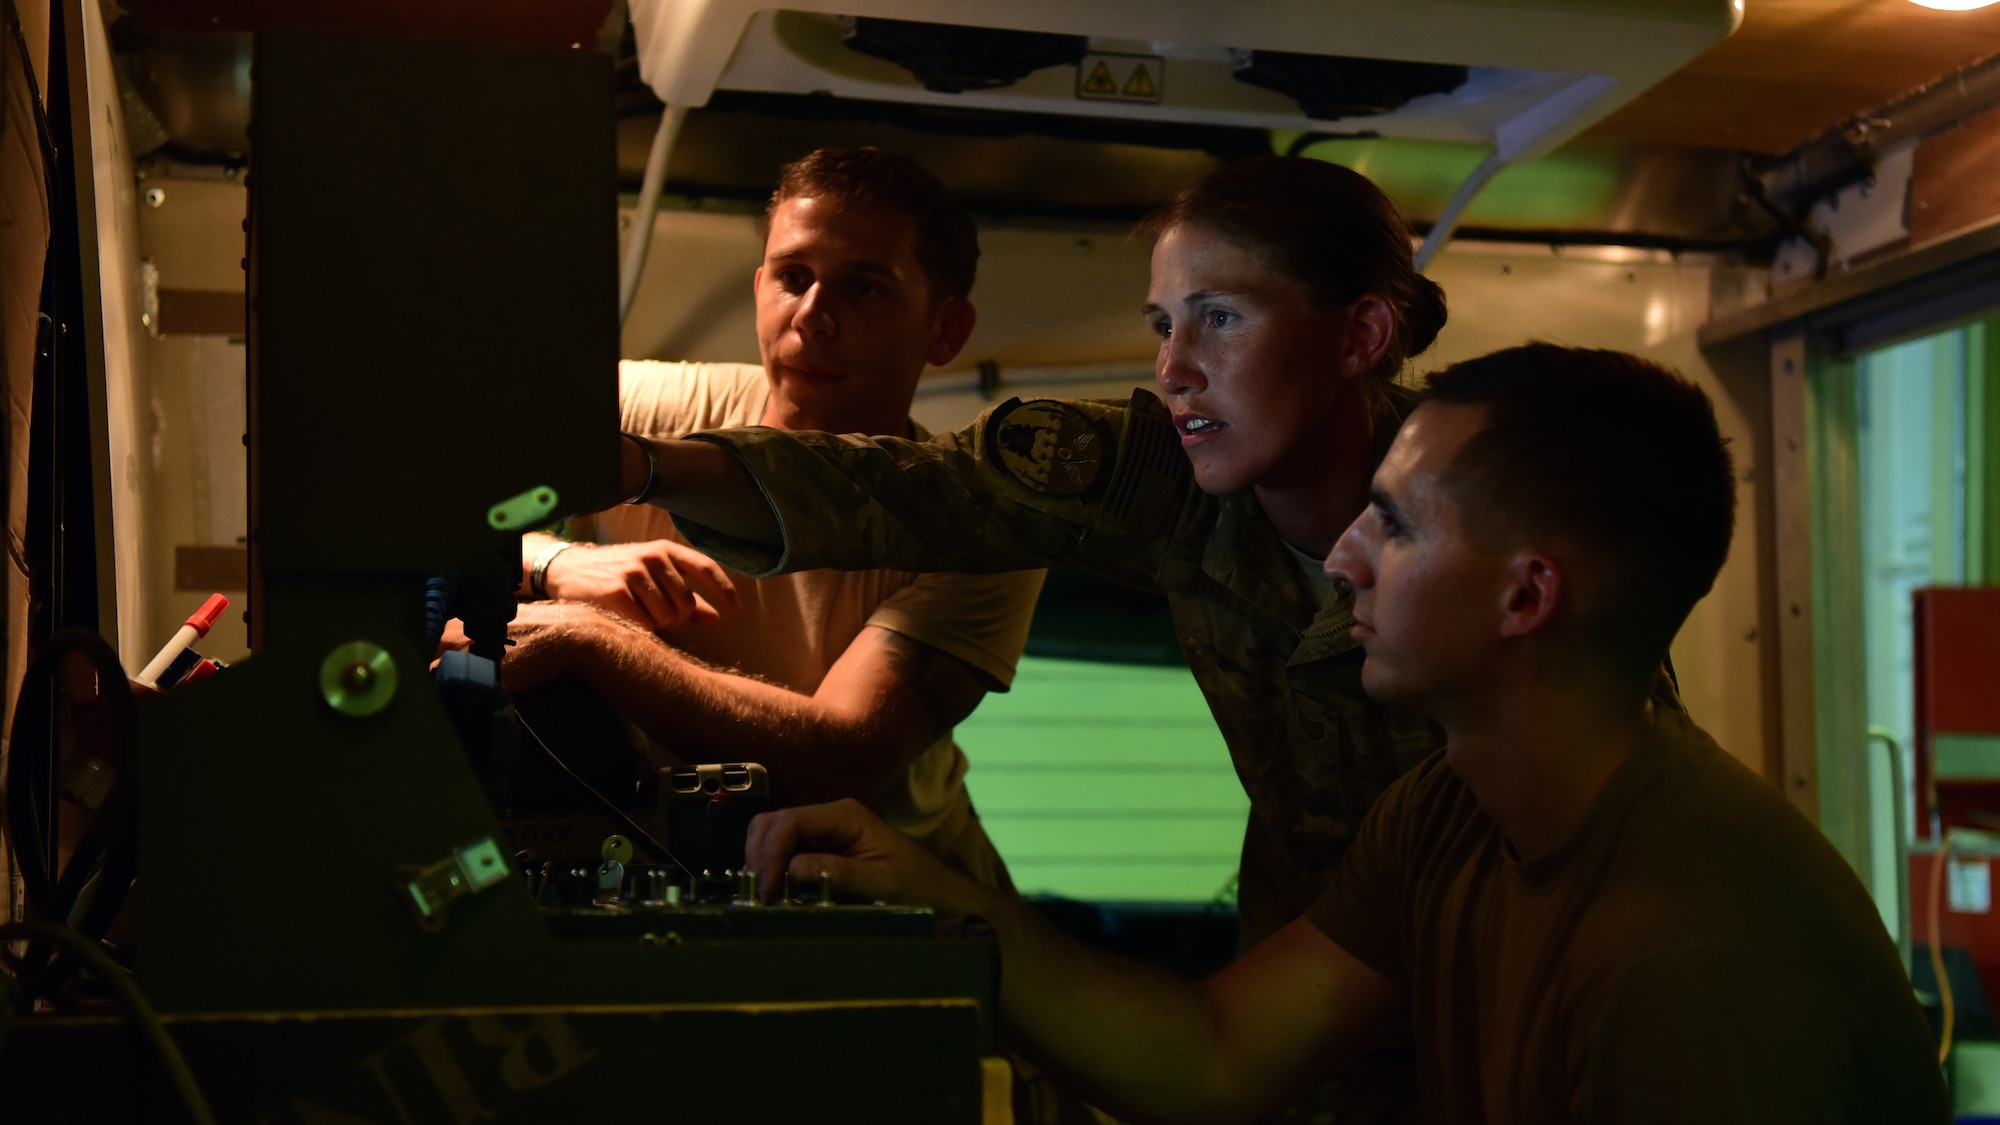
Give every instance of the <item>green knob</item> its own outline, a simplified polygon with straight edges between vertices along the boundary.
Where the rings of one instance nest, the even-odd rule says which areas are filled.
[[[367,641],[352,641],[334,648],[325,658],[320,666],[319,689],[327,704],[337,712],[352,717],[366,717],[380,712],[393,700],[398,686],[397,670],[394,661],[383,647]]]

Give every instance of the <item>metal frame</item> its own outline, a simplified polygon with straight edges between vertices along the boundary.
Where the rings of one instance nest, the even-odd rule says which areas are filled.
[[[1811,756],[1817,767],[1818,819],[1821,829],[1873,893],[1872,828],[1869,805],[1870,779],[1866,700],[1865,618],[1863,614],[1862,541],[1859,488],[1857,371],[1852,355],[1830,353],[1823,339],[1806,336],[1806,461],[1810,525],[1810,612],[1814,626],[1811,650],[1814,726]]]
[[[1810,507],[1802,501],[1809,495],[1806,344],[1804,331],[1773,332],[1770,351],[1774,550],[1773,558],[1778,596],[1777,636],[1781,784],[1788,798],[1809,817],[1817,821],[1819,807],[1816,718],[1813,701],[1812,553]]]
[[[95,7],[80,0],[60,0],[69,130],[67,154],[76,220],[79,274],[73,280],[81,291],[81,337],[67,346],[81,348],[86,372],[90,513],[96,580],[94,599],[97,631],[117,649],[120,620],[116,562],[106,326],[105,279],[101,268],[100,241],[113,219],[100,214],[94,135],[95,127],[88,44]]]
[[[1761,305],[1710,322],[1698,333],[1701,344],[1711,351],[1762,335],[1768,352],[1772,463],[1771,574],[1776,603],[1780,783],[1790,801],[1819,825],[1867,884],[1872,874],[1865,677],[1865,641],[1860,613],[1861,582],[1854,356],[1858,353],[1981,319],[2000,303],[2000,220],[1775,298]]]

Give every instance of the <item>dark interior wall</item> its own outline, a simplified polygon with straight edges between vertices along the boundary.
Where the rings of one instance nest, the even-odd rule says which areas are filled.
[[[0,370],[4,370],[7,390],[6,471],[7,489],[6,712],[11,717],[13,691],[24,659],[26,579],[24,561],[27,482],[27,429],[29,424],[37,321],[49,232],[49,197],[36,114],[36,92],[47,87],[49,0],[6,0],[10,26],[0,47]]]
[[[37,320],[49,234],[48,188],[36,115],[36,92],[46,87],[48,75],[49,0],[6,0],[6,28],[0,42],[0,371],[5,375],[7,419],[0,465],[4,465],[7,505],[4,621],[5,643],[4,722],[11,723],[15,690],[25,664],[28,587],[24,566],[28,468],[28,440]],[[9,871],[4,843],[0,843],[0,871]],[[6,772],[5,748],[0,746],[0,777]],[[9,886],[6,901],[11,908],[13,896]]]

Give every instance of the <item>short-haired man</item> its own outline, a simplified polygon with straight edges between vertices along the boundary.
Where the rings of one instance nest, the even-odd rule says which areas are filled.
[[[566,672],[580,678],[665,751],[682,761],[755,760],[769,770],[774,799],[789,804],[856,796],[950,863],[988,886],[1006,886],[1005,869],[971,811],[962,780],[967,764],[950,733],[988,690],[1006,690],[1022,649],[1042,577],[1041,571],[979,576],[820,571],[735,581],[683,542],[665,511],[636,505],[615,509],[573,524],[572,533],[604,547],[527,535],[522,549],[525,585],[552,600],[521,605],[502,670],[509,690],[530,688]],[[663,439],[713,427],[751,425],[903,436],[918,435],[907,413],[924,368],[952,361],[972,331],[976,314],[968,299],[979,251],[974,223],[931,176],[909,159],[872,149],[821,149],[786,167],[771,203],[764,258],[753,278],[762,369],[750,364],[621,364],[621,426],[630,433]]]
[[[1670,639],[1723,563],[1734,517],[1729,460],[1705,395],[1666,370],[1627,355],[1532,345],[1461,364],[1439,374],[1376,472],[1370,505],[1334,548],[1327,571],[1353,586],[1365,688],[1378,698],[1431,711],[1447,732],[1447,746],[1394,784],[1367,815],[1330,888],[1312,910],[1198,986],[1073,946],[1012,903],[945,872],[855,805],[788,810],[752,824],[751,856],[766,871],[828,872],[847,891],[987,917],[1001,935],[1004,1017],[1041,1062],[1070,1075],[1103,1106],[1139,1120],[1246,1120],[1360,1051],[1398,1036],[1414,1043],[1428,1119],[1457,1122],[1945,1122],[1950,1112],[1926,1025],[1875,909],[1836,851],[1776,791],[1723,752],[1682,713],[1652,706],[1647,693]]]

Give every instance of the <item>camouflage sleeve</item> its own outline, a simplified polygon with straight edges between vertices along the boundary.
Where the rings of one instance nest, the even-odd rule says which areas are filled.
[[[692,436],[730,448],[754,476],[780,524],[784,539],[781,553],[733,539],[691,521],[677,523],[687,540],[732,568],[755,576],[816,568],[994,572],[1062,564],[1080,565],[1116,580],[1151,586],[1189,503],[1199,495],[1163,404],[1142,390],[1130,402],[1011,400],[989,410],[967,429],[921,441],[759,429],[720,430]]]

